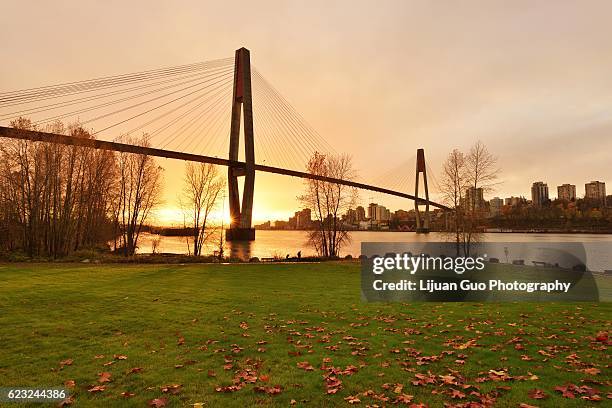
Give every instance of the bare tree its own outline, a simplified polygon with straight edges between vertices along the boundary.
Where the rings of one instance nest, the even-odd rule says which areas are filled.
[[[465,256],[469,255],[471,246],[480,240],[482,235],[479,229],[483,221],[485,209],[480,201],[480,191],[483,193],[492,191],[496,183],[500,171],[497,167],[497,158],[491,154],[483,143],[479,141],[471,147],[467,155],[456,149],[451,152],[444,163],[440,184],[440,188],[445,201],[452,209],[452,226],[451,230],[456,246],[458,256],[461,248]]]
[[[341,247],[350,240],[349,232],[340,219],[340,215],[353,206],[357,197],[357,189],[341,184],[309,179],[306,183],[306,193],[297,199],[314,213],[318,228],[309,232],[309,244],[313,246],[320,255],[326,257],[339,257]],[[345,180],[351,180],[354,176],[351,159],[348,155],[330,156],[315,152],[309,161],[307,167],[308,172],[315,175]]]
[[[456,244],[456,254],[458,257],[462,242],[463,224],[463,210],[462,206],[463,198],[463,194],[468,185],[466,163],[465,155],[457,149],[454,149],[448,156],[443,165],[443,169],[439,187],[445,202],[452,210],[452,225],[448,226],[452,232],[454,240]]]
[[[211,212],[215,209],[219,199],[219,195],[224,186],[224,181],[219,175],[218,169],[215,165],[207,163],[192,163],[188,162],[185,168],[185,186],[183,195],[184,201],[182,205],[190,220],[193,231],[193,253],[196,257],[201,255],[203,245],[210,237],[213,233],[209,223]]]
[[[116,204],[114,210],[114,217],[116,230],[115,250],[120,249],[125,256],[132,256],[136,251],[140,234],[144,224],[156,206],[160,204],[162,188],[162,168],[157,165],[153,157],[147,155],[121,152],[117,156],[117,170],[118,184]],[[144,135],[138,139],[123,137],[123,143],[149,147],[148,137]]]
[[[0,145],[0,217],[4,218],[5,232],[3,246],[11,250],[23,250],[30,256],[46,256],[59,257],[85,246],[103,245],[111,238],[110,229],[109,205],[111,201],[111,191],[114,184],[114,154],[80,147],[21,140],[4,140]],[[67,126],[58,121],[45,126],[42,130],[82,138],[92,138],[91,134],[77,123]],[[10,123],[13,128],[32,130],[38,129],[29,119],[20,118]]]
[[[469,202],[465,203],[467,207],[466,215],[464,218],[464,253],[469,254],[472,243],[479,241],[481,237],[481,233],[479,229],[484,217],[484,208],[477,202],[479,194],[475,194],[480,189],[483,194],[492,191],[497,182],[500,171],[497,165],[497,158],[489,152],[485,144],[478,140],[471,148],[466,157],[467,180],[469,188],[471,188],[474,193],[469,195]]]

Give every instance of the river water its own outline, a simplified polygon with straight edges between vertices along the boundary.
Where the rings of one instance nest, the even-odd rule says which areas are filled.
[[[266,258],[278,257],[284,258],[288,255],[293,258],[301,250],[302,256],[315,255],[315,251],[306,244],[307,236],[306,231],[258,230],[256,234],[256,240],[252,242],[224,242],[224,254],[247,260],[251,257]],[[612,269],[612,235],[597,234],[517,233],[485,233],[481,239],[485,242],[549,242],[553,243],[564,242],[575,242],[584,243],[588,247],[589,243],[608,243],[603,246],[599,244],[593,244],[595,253],[588,257],[596,262],[594,270],[603,270]],[[446,235],[438,233],[418,234],[411,232],[355,231],[351,234],[351,242],[342,249],[341,256],[350,255],[355,257],[361,255],[361,242],[400,242],[404,243],[423,242],[446,242]],[[161,236],[157,252],[165,253],[188,254],[188,248],[185,237],[169,237]],[[151,253],[153,240],[159,236],[144,233],[139,241],[139,253]],[[212,239],[205,246],[204,254],[211,254],[218,249],[219,239]]]

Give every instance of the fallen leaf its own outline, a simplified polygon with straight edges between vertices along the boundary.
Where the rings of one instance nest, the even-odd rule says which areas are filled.
[[[162,408],[166,406],[168,401],[168,399],[166,398],[155,398],[157,399],[150,400],[147,404],[151,407],[158,408]]]
[[[174,395],[178,394],[181,390],[182,386],[181,384],[172,384],[168,385],[165,385],[160,387],[161,391],[164,393],[169,393],[173,395]]]
[[[548,398],[548,396],[543,390],[539,389],[535,388],[537,389],[533,389],[528,392],[528,396],[533,399],[543,399]]]
[[[109,372],[100,372],[102,373],[98,373],[98,382],[101,383],[105,383],[113,381],[111,379],[112,374]]]
[[[62,400],[57,404],[57,407],[60,408],[66,407],[72,405],[74,402],[74,396],[69,396],[69,397]]]
[[[71,366],[73,363],[73,359],[65,359],[67,360],[60,361],[60,365],[62,369],[65,366]]]
[[[357,404],[361,403],[361,400],[356,396],[349,396],[344,398],[344,400],[348,402],[350,404]]]

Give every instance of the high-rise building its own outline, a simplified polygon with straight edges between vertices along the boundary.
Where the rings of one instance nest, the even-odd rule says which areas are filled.
[[[365,210],[363,206],[358,206],[355,211],[356,211],[356,221],[359,222],[363,221],[366,219],[366,215]]]
[[[484,202],[485,204],[483,193],[483,188],[478,188],[471,187],[466,190],[465,199],[465,206],[468,211],[475,210],[480,210],[484,208]]]
[[[539,181],[541,182],[534,182],[531,189],[532,203],[535,207],[541,207],[549,201],[549,192],[548,187],[546,183]]]
[[[585,199],[597,202],[604,206],[606,205],[606,196],[605,183],[598,181],[592,181],[592,182],[585,184]]]
[[[390,210],[385,207],[381,205],[379,205],[376,210],[377,214],[376,220],[383,222],[388,221],[391,219]]]
[[[571,184],[564,184],[562,185],[557,187],[558,194],[558,198],[559,200],[570,201],[575,201],[576,197],[576,186]]]
[[[368,215],[371,224],[379,224],[384,223],[390,220],[391,216],[390,210],[383,206],[375,203],[370,203],[368,207]]]
[[[497,197],[495,197],[489,201],[489,206],[491,215],[493,216],[497,216],[501,214],[501,210],[504,202],[501,198]]]
[[[374,203],[370,203],[368,207],[368,217],[370,220],[371,221],[376,221],[377,219],[377,210],[378,204]]]
[[[312,222],[311,215],[311,209],[307,208],[304,209],[295,213],[295,225],[296,229],[305,229],[310,228]]]

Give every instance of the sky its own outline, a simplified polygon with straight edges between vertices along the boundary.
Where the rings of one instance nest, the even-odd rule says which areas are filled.
[[[336,150],[351,155],[357,172],[368,179],[406,162],[414,161],[416,148],[424,148],[432,177],[438,176],[445,156],[454,148],[466,150],[479,139],[498,157],[501,182],[491,196],[529,195],[532,181],[547,181],[553,197],[559,184],[576,184],[578,196],[584,194],[584,183],[594,180],[605,181],[612,192],[612,23],[612,3],[605,1],[356,1],[268,1],[246,2],[174,1],[72,1],[30,2],[3,0],[0,77],[0,92],[234,56],[234,50],[243,46],[250,49],[252,63]],[[296,198],[304,188],[301,181],[277,175],[256,175],[254,219],[259,222],[271,218],[285,218],[299,208]],[[165,173],[164,205],[158,215],[164,221],[176,220],[184,163],[161,160]],[[359,198],[364,205],[372,199],[393,209],[413,207],[412,202],[365,192]]]

